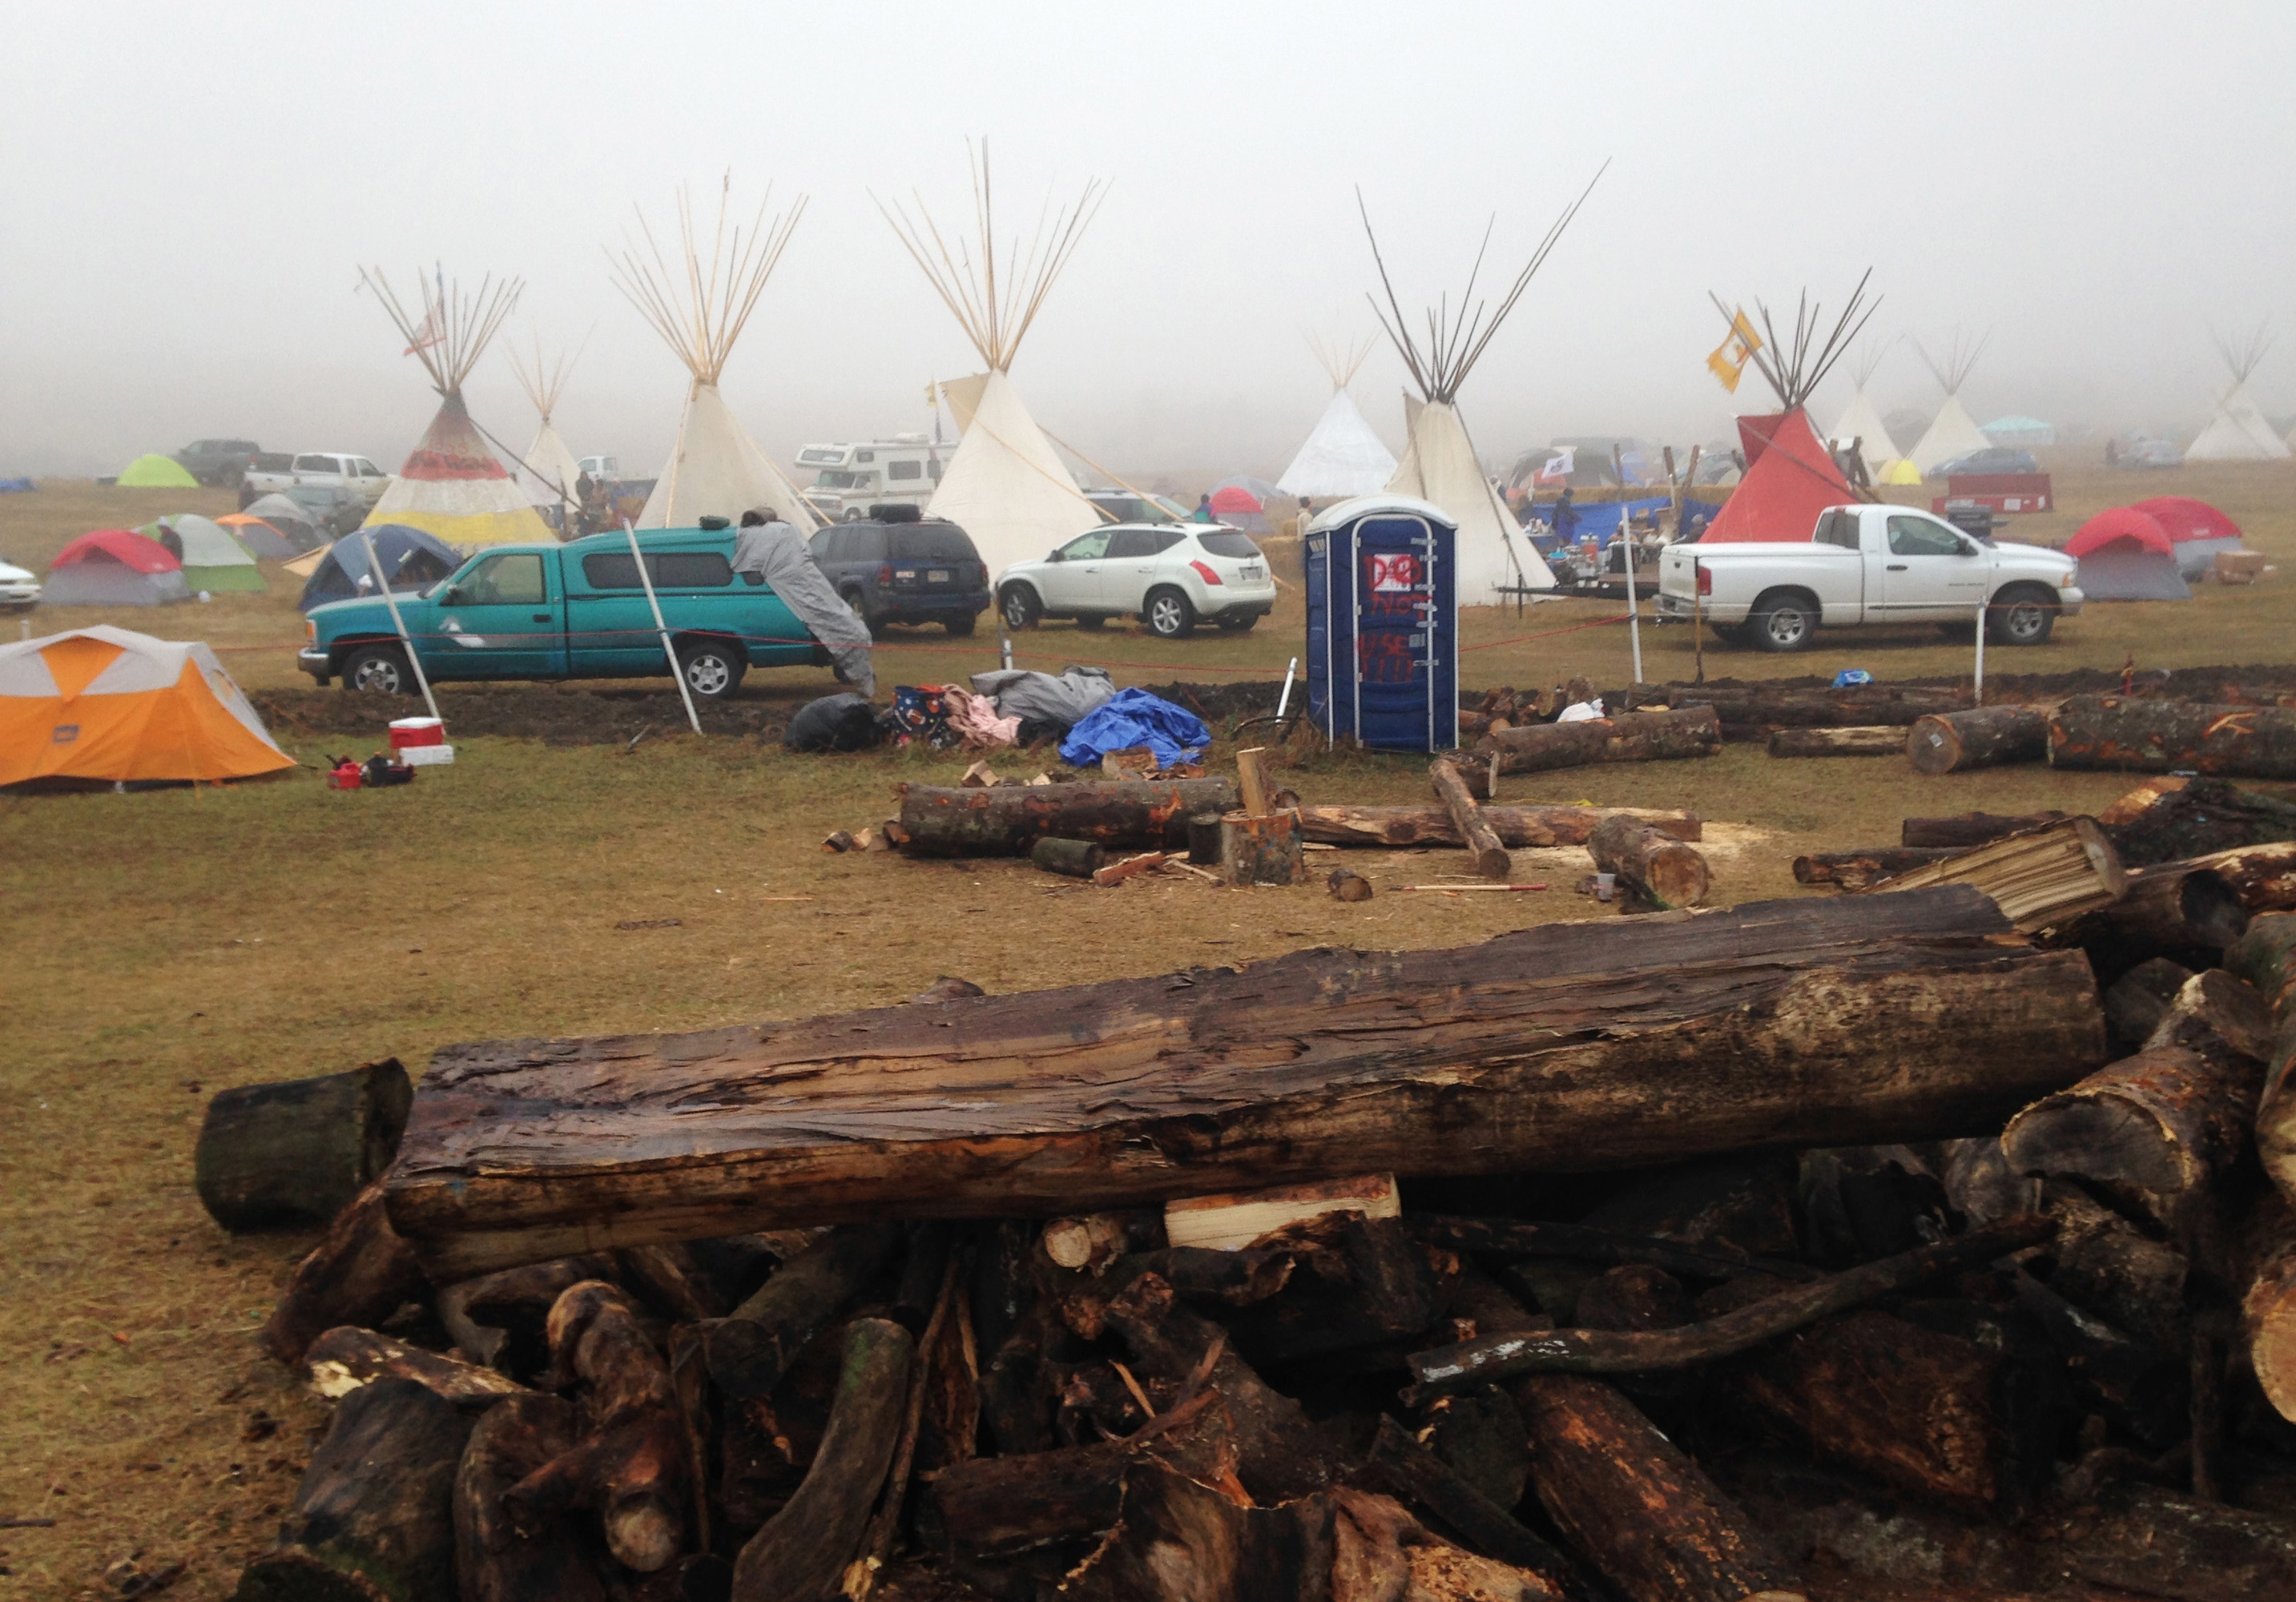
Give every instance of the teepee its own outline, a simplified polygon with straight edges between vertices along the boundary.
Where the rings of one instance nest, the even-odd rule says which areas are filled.
[[[1745,316],[1715,301],[1748,356],[1777,396],[1779,413],[1740,417],[1737,421],[1747,465],[1742,478],[1701,537],[1702,544],[1750,541],[1808,542],[1822,510],[1859,500],[1808,418],[1807,400],[1880,305],[1866,300],[1867,270],[1824,339],[1819,339],[1822,309],[1802,293],[1789,338],[1782,338],[1766,305],[1756,301],[1761,337],[1755,337]]]
[[[577,358],[560,354],[554,360],[546,360],[537,334],[529,364],[512,346],[505,352],[518,382],[539,416],[536,436],[521,459],[518,478],[530,503],[538,508],[560,508],[562,532],[572,533],[579,506],[578,486],[581,472],[578,462],[554,427],[554,413]]]
[[[1868,393],[1869,383],[1887,347],[1869,347],[1852,362],[1851,373],[1856,387],[1852,400],[1838,418],[1827,438],[1837,452],[1855,445],[1870,479],[1876,484],[1888,481],[1889,468],[1900,458],[1898,452]]]
[[[2210,422],[2185,451],[2186,461],[2282,460],[2292,456],[2290,445],[2279,438],[2246,392],[2246,383],[2272,343],[2260,328],[2239,346],[2218,337],[2216,344],[2232,374],[2233,384],[2218,403]]]
[[[489,274],[472,295],[447,283],[437,269],[422,282],[422,318],[414,318],[378,268],[360,274],[408,344],[404,354],[417,356],[443,400],[428,429],[365,520],[368,527],[393,524],[416,527],[449,544],[463,547],[520,541],[547,541],[553,536],[512,476],[498,460],[465,406],[462,386],[515,305],[523,285],[517,280],[495,281]]]
[[[1915,348],[1946,394],[1945,402],[1907,458],[1925,478],[1944,463],[1971,452],[1988,448],[1991,443],[1961,402],[1960,391],[1987,341],[1984,338],[1970,345],[1957,331],[1942,363],[1931,357],[1917,342]]]
[[[970,339],[988,371],[939,387],[956,413],[964,434],[925,511],[927,516],[952,520],[968,532],[992,576],[1015,562],[1036,560],[1107,517],[1086,496],[1008,379],[1016,352],[1098,208],[1106,184],[1089,180],[1071,206],[1046,208],[1025,251],[1015,236],[1000,264],[995,235],[991,170],[986,142],[971,159],[977,239],[955,238],[954,249],[913,192],[914,215],[899,203],[877,202],[890,225]]]
[[[632,241],[609,263],[615,284],[682,361],[692,376],[675,444],[636,523],[641,527],[689,527],[706,515],[737,520],[742,512],[763,505],[807,534],[822,526],[819,515],[735,418],[718,388],[724,368],[806,206],[802,196],[788,212],[767,218],[768,190],[745,237],[737,224],[727,236],[731,177],[725,181],[708,257],[700,249],[689,196],[682,190],[677,201],[684,259],[674,273],[640,212],[637,222],[644,249]]]
[[[1355,404],[1348,388],[1371,349],[1374,339],[1368,337],[1359,345],[1333,348],[1311,332],[1308,340],[1332,380],[1333,395],[1316,427],[1279,479],[1276,486],[1288,495],[1316,497],[1350,497],[1377,493],[1390,483],[1398,464]]]
[[[1420,393],[1405,395],[1408,437],[1388,491],[1424,500],[1442,509],[1457,525],[1456,593],[1459,605],[1493,603],[1505,588],[1553,588],[1554,576],[1534,551],[1525,559],[1529,543],[1481,465],[1456,403],[1458,390],[1602,175],[1600,168],[1593,181],[1557,217],[1494,310],[1472,298],[1492,227],[1486,233],[1455,313],[1447,296],[1426,314],[1425,344],[1412,333],[1390,279],[1360,192],[1357,200],[1387,303],[1372,298],[1373,307]]]

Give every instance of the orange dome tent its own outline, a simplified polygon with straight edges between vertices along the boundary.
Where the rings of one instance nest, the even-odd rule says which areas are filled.
[[[162,641],[116,627],[101,625],[0,646],[0,788],[46,781],[215,781],[258,776],[296,765],[272,740],[249,702],[205,643]]]

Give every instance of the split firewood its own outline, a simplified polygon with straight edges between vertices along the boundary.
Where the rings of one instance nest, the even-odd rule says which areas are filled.
[[[865,853],[882,853],[893,850],[893,841],[887,829],[882,825],[864,830],[856,838],[857,849]]]
[[[1914,769],[1931,776],[2012,764],[2043,762],[2047,756],[2048,715],[2043,711],[2025,707],[2000,706],[1927,715],[1915,720],[1901,744]]]
[[[1464,844],[1445,807],[1430,805],[1311,805],[1300,808],[1300,825],[1309,843],[1365,847],[1458,847]],[[1504,846],[1512,848],[1583,845],[1595,826],[1613,814],[1626,813],[1677,839],[1695,842],[1702,837],[1702,822],[1696,813],[1676,811],[1551,805],[1481,805],[1479,810]],[[1471,794],[1477,793],[1477,781],[1469,778]]]
[[[1169,1246],[1234,1249],[1243,1247],[1275,1231],[1338,1213],[1350,1213],[1365,1218],[1391,1219],[1400,1215],[1400,1196],[1393,1174],[1382,1173],[1249,1191],[1177,1197],[1164,1206],[1164,1236]]]
[[[870,1516],[890,1467],[905,1410],[906,1380],[914,1345],[908,1330],[886,1320],[859,1319],[850,1325],[827,1432],[799,1491],[744,1546],[734,1569],[733,1602],[825,1602],[836,1596],[849,1565],[858,1556]]]
[[[248,1564],[235,1593],[243,1598],[367,1597],[446,1599],[456,1595],[455,1501],[455,1475],[472,1426],[470,1418],[423,1385],[406,1379],[384,1379],[354,1391],[340,1403],[325,1438],[311,1456],[275,1549]]]
[[[604,1602],[606,1587],[585,1557],[584,1542],[564,1517],[539,1521],[531,1533],[522,1532],[504,1504],[504,1493],[528,1475],[573,1448],[578,1429],[573,1406],[556,1396],[524,1393],[493,1409],[474,1428],[460,1461],[454,1489],[453,1527],[461,1599],[472,1602]]]
[[[411,1082],[397,1058],[385,1058],[341,1074],[239,1087],[217,1092],[208,1105],[194,1152],[194,1184],[202,1205],[218,1224],[234,1233],[284,1223],[327,1223],[390,1166],[402,1134],[412,1097]]]
[[[1910,870],[1874,886],[1870,893],[1890,893],[1948,883],[1968,884],[1986,892],[2021,930],[2028,932],[2066,922],[2084,912],[2112,904],[2127,891],[2128,876],[2108,840],[2091,819],[2075,818],[2025,834],[1999,840]]]
[[[1956,854],[1958,848],[1932,847],[1915,848],[1878,847],[1857,851],[1811,854],[1794,857],[1792,867],[1796,882],[1806,885],[1833,884],[1847,891],[1863,890],[1882,880]]]
[[[1434,1536],[1394,1499],[1341,1486],[1329,1494],[1337,1506],[1329,1602],[1536,1602],[1584,1594],[1576,1589],[1560,1586],[1538,1574],[1463,1549]]]
[[[2200,704],[2115,695],[2075,695],[2062,703],[2049,719],[2049,761],[2053,766],[2156,772],[2188,772],[2227,778],[2296,779],[2296,709]]]
[[[1767,743],[1771,757],[1898,756],[1907,751],[1906,731],[1897,724],[1813,728],[1782,728],[1772,732]]]
[[[999,784],[1002,781],[986,759],[974,761],[967,769],[960,780],[960,786],[967,788],[985,788]]]
[[[1165,854],[1160,851],[1142,854],[1101,867],[1091,873],[1090,878],[1094,884],[1103,887],[1115,886],[1149,871],[1161,865],[1166,859]]]
[[[369,1326],[382,1324],[401,1304],[426,1291],[428,1283],[411,1247],[395,1231],[386,1213],[382,1181],[371,1183],[332,1220],[318,1245],[299,1263],[262,1331],[262,1345],[275,1358],[291,1366],[299,1363],[311,1343],[326,1331],[343,1325]]]
[[[850,832],[840,829],[832,831],[822,842],[822,850],[827,854],[841,854],[850,852],[857,848],[856,838]]]
[[[1471,853],[1474,872],[1486,879],[1504,880],[1508,877],[1512,864],[1508,852],[1469,792],[1459,767],[1448,758],[1439,757],[1430,765],[1430,778],[1436,795],[1445,807],[1456,831]]]
[[[414,1347],[368,1329],[345,1326],[324,1333],[306,1351],[305,1368],[313,1393],[328,1401],[338,1401],[356,1390],[383,1379],[410,1379],[423,1385],[446,1400],[472,1411],[484,1410],[509,1397],[531,1394],[526,1386],[490,1369]]]
[[[1238,787],[1226,778],[1182,780],[1073,782],[978,789],[909,785],[902,793],[900,822],[910,837],[905,848],[915,854],[942,856],[1017,855],[1025,854],[1037,839],[1046,836],[1090,840],[1111,848],[1183,847],[1188,817],[1209,811],[1229,812],[1238,805]]]
[[[647,1574],[663,1569],[676,1556],[685,1535],[688,1453],[682,1418],[665,1356],[654,1344],[639,1310],[624,1291],[603,1281],[586,1281],[569,1289],[552,1310],[550,1332],[554,1377],[560,1384],[581,1384],[587,1433],[578,1443],[526,1475],[505,1493],[505,1502],[522,1528],[535,1529],[542,1521],[572,1508],[595,1508],[600,1513],[607,1546],[619,1563]]]
[[[1267,752],[1265,748],[1250,748],[1237,751],[1236,757],[1242,810],[1247,816],[1262,817],[1275,809],[1270,801],[1271,786],[1267,775]]]
[[[1704,856],[1695,847],[1668,837],[1628,816],[1614,816],[1599,824],[1588,838],[1587,849],[1598,870],[1615,875],[1631,911],[1664,911],[1701,905],[1708,895],[1711,879]]]
[[[1108,864],[1106,849],[1095,842],[1047,837],[1036,841],[1029,850],[1030,861],[1040,870],[1072,878],[1093,879]]]
[[[713,1381],[730,1397],[747,1398],[769,1394],[800,1350],[833,1320],[885,1264],[903,1238],[899,1225],[889,1222],[842,1225],[822,1236],[802,1253],[782,1265],[758,1291],[706,1334],[707,1356]]]
[[[1356,903],[1374,899],[1374,887],[1367,879],[1349,870],[1333,870],[1327,878],[1327,886],[1330,895],[1335,899],[1344,903]]]
[[[1999,815],[1973,812],[1949,817],[1906,818],[1901,824],[1901,846],[1911,848],[1937,847],[1962,850],[2066,821],[2069,814],[2054,812],[2017,815]]]

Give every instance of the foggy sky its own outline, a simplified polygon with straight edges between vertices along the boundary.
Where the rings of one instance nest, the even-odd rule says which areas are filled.
[[[2096,428],[2197,426],[2225,380],[2210,333],[2281,332],[2251,390],[2268,414],[2296,412],[2296,12],[2283,4],[1571,6],[1403,4],[561,5],[418,3],[363,8],[94,4],[12,12],[9,90],[0,100],[0,473],[102,472],[207,434],[247,434],[271,449],[349,449],[396,467],[437,402],[357,274],[380,263],[403,289],[432,261],[471,285],[489,270],[528,281],[512,338],[586,348],[557,419],[569,444],[651,475],[672,437],[686,375],[606,278],[635,202],[665,230],[681,182],[709,206],[726,171],[744,218],[766,187],[810,206],[725,380],[729,400],[767,450],[931,427],[923,387],[980,366],[869,198],[918,191],[944,226],[967,221],[966,137],[988,139],[1009,225],[1094,176],[1111,181],[1107,201],[1012,371],[1044,425],[1119,470],[1280,470],[1329,395],[1301,333],[1370,334],[1373,269],[1354,208],[1360,184],[1409,311],[1460,289],[1487,219],[1497,214],[1487,283],[1503,281],[1603,159],[1613,165],[1461,395],[1479,449],[1493,462],[1557,434],[1631,433],[1681,444],[1726,437],[1733,411],[1762,409],[1758,379],[1733,403],[1702,366],[1721,330],[1706,291],[1785,312],[1802,286],[1835,303],[1869,265],[1884,301],[1872,331],[1891,347],[1873,387],[1880,409],[1934,408],[1939,394],[1908,343],[1991,332],[1964,399],[1980,421],[2013,411]],[[467,390],[481,423],[521,447],[535,421],[496,351]],[[1402,364],[1382,346],[1354,387],[1374,427],[1400,443]],[[1849,394],[1839,374],[1814,405],[1823,424]]]

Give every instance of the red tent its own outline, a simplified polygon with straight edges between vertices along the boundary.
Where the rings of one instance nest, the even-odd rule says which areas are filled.
[[[1806,411],[1798,408],[1783,415],[1743,417],[1738,422],[1748,464],[1744,476],[1702,536],[1703,542],[1755,541],[1802,542],[1810,540],[1820,511],[1858,500],[1809,422]]]
[[[2116,540],[2128,540],[2144,550],[2164,555],[2173,554],[2173,537],[2152,514],[2135,506],[2110,509],[2089,519],[2063,547],[2064,553],[2079,559]]]
[[[1230,486],[1213,491],[1210,499],[1210,509],[1217,514],[1242,513],[1256,513],[1264,511],[1263,504],[1248,491],[1239,486]]]
[[[2170,540],[2177,544],[2207,540],[2242,541],[2243,532],[2229,517],[2208,503],[2184,496],[2161,496],[2136,503],[2132,510],[2149,515],[2165,532]]]
[[[2079,560],[2076,581],[2087,601],[2190,600],[2191,592],[2178,568],[2176,544],[2168,530],[2151,514],[2132,506],[2107,510],[2088,519],[2063,547],[2064,552]]]
[[[75,538],[56,555],[50,571],[109,557],[139,573],[151,574],[180,569],[182,562],[156,540],[147,539],[127,530],[109,529],[92,532]]]
[[[60,552],[50,567],[43,597],[50,605],[157,605],[190,599],[179,559],[155,539],[148,539],[125,530],[97,530],[76,538]]]

